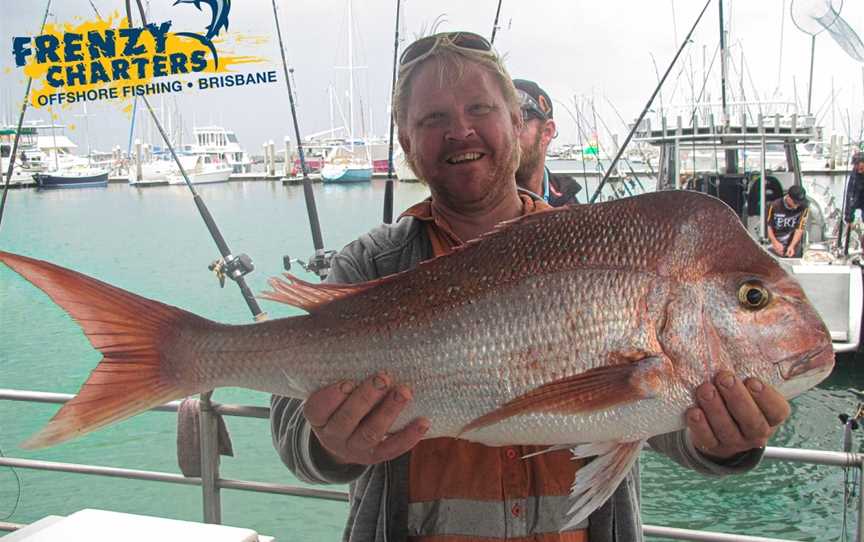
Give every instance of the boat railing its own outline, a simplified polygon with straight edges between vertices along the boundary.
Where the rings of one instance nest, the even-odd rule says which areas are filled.
[[[228,489],[295,496],[337,501],[348,501],[348,494],[344,492],[254,481],[223,478],[219,476],[216,414],[249,418],[269,418],[269,408],[241,405],[211,403],[208,399],[202,397],[201,412],[201,447],[202,477],[186,477],[181,474],[164,472],[9,457],[0,457],[0,467],[5,467],[84,474],[198,486],[202,487],[203,518],[206,523],[221,523],[221,489]],[[864,479],[864,454],[794,448],[767,447],[763,458],[770,460],[857,469],[858,480]],[[649,525],[643,525],[643,532],[648,537],[660,537],[668,539],[707,542],[796,542],[792,540]],[[63,404],[76,396],[67,394],[9,389],[0,389],[0,401]],[[859,489],[855,542],[864,542],[864,492]],[[176,412],[181,402],[175,401],[151,409],[157,411]],[[0,521],[0,532],[18,530],[26,525]]]

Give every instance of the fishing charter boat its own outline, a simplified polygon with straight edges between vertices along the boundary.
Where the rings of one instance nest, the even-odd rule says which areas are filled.
[[[654,128],[647,118],[636,130],[636,140],[659,147],[660,160],[657,182],[657,190],[681,189],[698,191],[718,197],[734,209],[752,236],[765,246],[769,245],[766,228],[767,206],[774,200],[781,198],[789,187],[803,184],[797,148],[814,137],[814,118],[795,114],[762,116],[750,123],[742,110],[738,115],[733,111],[731,115],[738,122],[732,122],[728,113],[718,117],[726,121],[715,123],[714,115],[692,115],[690,126],[683,126],[679,115],[674,126],[662,117],[660,127]],[[779,263],[796,278],[830,330],[835,352],[857,351],[860,345],[864,288],[862,284],[862,254],[860,248],[852,253],[844,251],[837,239],[842,213],[811,191],[808,197],[810,216],[803,240],[803,255],[799,258],[777,258]],[[777,169],[769,169],[768,148],[783,149],[786,164],[773,164]],[[692,163],[681,159],[684,149],[701,159]],[[748,169],[747,163],[760,165],[758,170]]]
[[[250,173],[252,169],[252,161],[246,152],[240,145],[235,132],[220,126],[206,126],[202,127],[193,127],[193,132],[196,142],[195,151],[210,154],[216,154],[230,166],[233,173]]]

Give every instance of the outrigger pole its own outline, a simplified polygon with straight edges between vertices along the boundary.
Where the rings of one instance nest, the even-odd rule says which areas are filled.
[[[394,130],[395,124],[394,105],[393,100],[395,96],[395,89],[397,73],[398,52],[399,44],[399,30],[400,10],[401,0],[396,0],[396,20],[394,38],[393,66],[392,71],[391,98],[391,111],[389,131],[388,168],[387,180],[385,186],[384,204],[383,213],[383,222],[387,224],[392,223],[393,215],[394,185],[393,175],[394,169],[393,159],[394,153]]]
[[[614,158],[589,202],[594,203],[599,196],[603,187],[608,181],[611,174],[645,116],[658,93],[687,44],[712,0],[708,0],[691,28],[655,89]]]
[[[278,13],[275,0],[272,0],[273,11],[285,79],[288,92],[293,124],[303,178],[302,182],[305,201],[315,253],[308,263],[303,267],[313,272],[321,278],[325,278],[329,271],[329,259],[325,250],[311,181],[309,177],[299,127],[294,99],[290,81],[284,47],[280,29]],[[289,158],[286,154],[286,165]]]
[[[12,174],[14,170],[14,165],[22,127],[27,107],[27,104],[32,83],[32,77],[28,77],[23,100],[21,105],[21,109],[11,152],[9,165],[6,174],[2,196],[0,199],[0,224],[2,224],[2,219]],[[45,25],[51,4],[51,0],[47,0],[46,6],[41,25],[39,34],[41,35]]]
[[[193,200],[207,228],[220,251],[221,259],[211,264],[210,269],[216,272],[220,279],[220,284],[224,284],[225,276],[236,282],[255,320],[260,321],[266,319],[267,315],[260,308],[255,297],[245,281],[244,276],[254,269],[251,259],[245,254],[234,255],[231,251],[203,200],[193,186],[157,116],[151,106],[146,96],[140,97],[149,112],[153,122],[174,159],[185,182],[193,196]],[[143,6],[137,1],[143,26],[147,24]],[[132,27],[132,18],[129,0],[126,1],[128,24]]]

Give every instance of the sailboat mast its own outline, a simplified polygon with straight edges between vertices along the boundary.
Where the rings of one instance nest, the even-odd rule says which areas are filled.
[[[721,67],[721,96],[723,120],[724,124],[728,122],[728,114],[726,90],[727,66],[727,58],[725,38],[724,18],[723,9],[723,0],[718,1],[719,11],[720,43]]]
[[[348,63],[349,85],[349,127],[350,147],[353,156],[354,146],[354,123],[353,102],[354,98],[353,57],[353,29],[352,6],[352,0],[348,0]]]
[[[89,124],[87,107],[86,104],[86,100],[83,103],[85,130],[85,136],[87,148],[87,156],[88,168],[91,164],[92,151],[90,138],[89,133]]]
[[[330,137],[335,137],[334,116],[334,105],[333,96],[334,90],[332,84],[328,86],[329,111],[330,123]]]
[[[730,122],[727,101],[726,86],[728,53],[726,49],[726,41],[723,10],[723,0],[718,1],[719,9],[720,41],[721,69],[721,91],[722,113],[722,124],[727,127]],[[737,149],[726,149],[725,154],[725,169],[727,174],[734,174],[738,172],[738,153]]]

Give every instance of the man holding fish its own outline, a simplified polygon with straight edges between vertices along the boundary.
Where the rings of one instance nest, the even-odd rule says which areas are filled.
[[[401,144],[414,170],[428,182],[433,197],[410,208],[395,225],[379,227],[345,248],[333,261],[330,284],[311,284],[291,276],[271,279],[264,297],[304,309],[309,314],[243,325],[221,324],[48,262],[0,250],[1,261],[47,294],[70,315],[103,356],[77,394],[20,447],[32,449],[61,444],[170,401],[231,385],[274,394],[271,421],[276,449],[301,480],[323,483],[353,483],[347,541],[408,540],[462,542],[481,540],[592,542],[640,540],[638,457],[644,444],[701,473],[720,475],[745,471],[759,462],[763,445],[790,413],[786,399],[801,394],[829,376],[834,360],[830,332],[795,280],[747,234],[738,216],[719,199],[688,191],[664,191],[609,202],[552,209],[515,185],[522,117],[512,82],[486,39],[471,33],[448,33],[422,38],[404,51],[394,102]]]
[[[451,437],[423,438],[434,433],[429,420],[420,416],[394,432],[391,426],[412,404],[412,390],[383,371],[360,381],[343,380],[316,391],[304,400],[273,396],[271,417],[274,444],[283,460],[300,479],[312,483],[351,483],[350,515],[343,539],[354,542],[411,540],[461,542],[480,540],[603,542],[640,541],[638,462],[600,497],[587,490],[584,518],[574,524],[567,510],[572,501],[571,484],[581,470],[594,487],[607,482],[602,473],[588,473],[593,466],[603,469],[603,461],[573,460],[565,446],[543,453],[546,444],[494,447]],[[380,226],[352,243],[334,258],[328,283],[360,283],[416,267],[422,261],[445,254],[495,229],[498,223],[549,209],[548,205],[516,187],[515,172],[519,163],[519,136],[523,119],[514,85],[488,42],[480,36],[466,32],[438,34],[415,41],[402,55],[394,102],[400,142],[412,169],[428,183],[432,197],[408,209],[396,224]],[[711,476],[749,471],[761,460],[761,449],[791,411],[782,394],[757,378],[742,379],[723,369],[695,389],[692,407],[685,413],[686,429],[653,437],[650,444],[682,465]],[[616,353],[615,364],[645,360],[642,352]],[[504,258],[497,265],[508,266]]]

